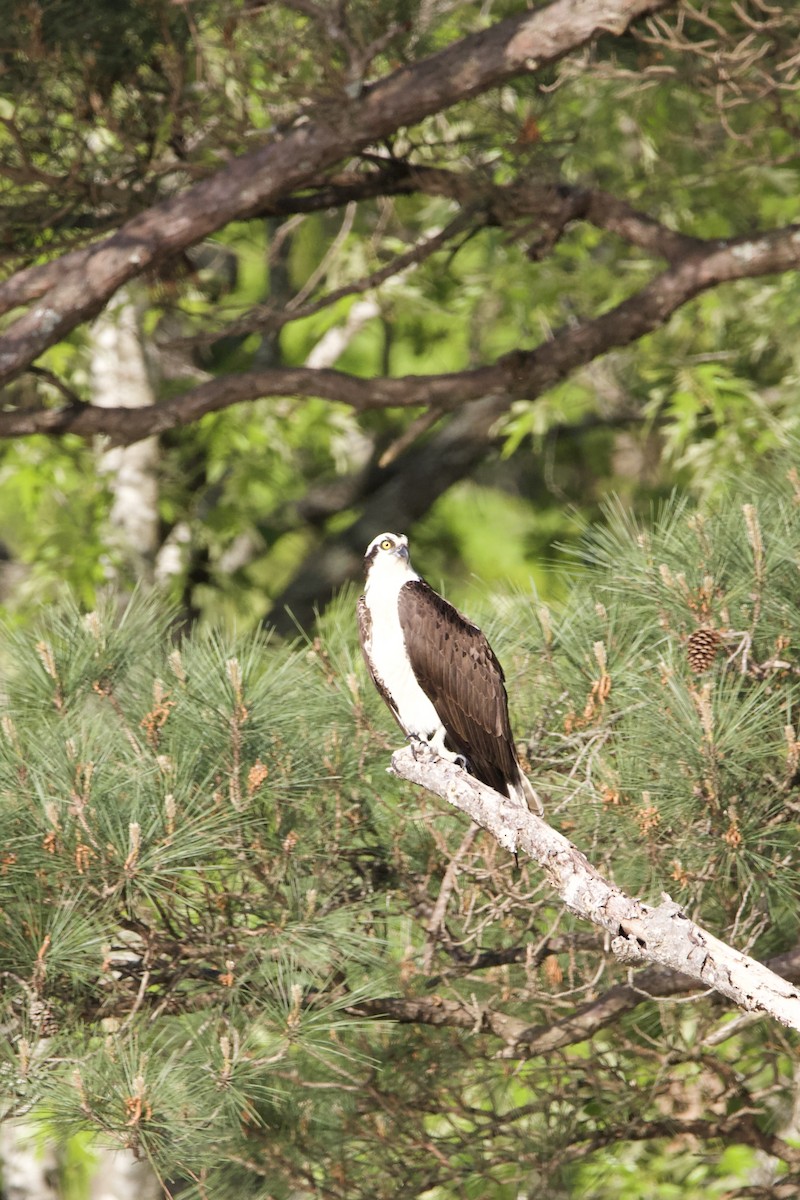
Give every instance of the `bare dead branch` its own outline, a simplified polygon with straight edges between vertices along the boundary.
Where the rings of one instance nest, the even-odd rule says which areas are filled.
[[[569,910],[606,930],[611,936],[611,948],[620,960],[629,964],[648,961],[689,977],[702,987],[715,989],[745,1011],[766,1014],[792,1029],[800,1030],[800,993],[791,983],[723,942],[693,922],[668,898],[655,908],[629,896],[607,881],[572,843],[542,819],[485,786],[448,761],[416,759],[409,746],[392,755],[392,772],[441,796],[494,836],[500,845],[511,852],[526,852],[538,863]]]
[[[471,824],[450,861],[442,879],[439,895],[426,927],[426,943],[423,956],[423,970],[429,974],[437,938],[444,923],[447,907],[457,879],[459,864],[472,845],[478,830],[478,825]]]
[[[415,1023],[476,1029],[476,1025],[504,1041],[499,1057],[508,1059],[531,1058],[550,1053],[587,1040],[620,1018],[648,1001],[664,1001],[697,989],[696,981],[684,974],[656,964],[633,974],[628,983],[615,985],[560,1020],[546,1025],[530,1025],[521,1019],[486,1008],[482,1010],[479,1022],[474,1011],[455,1001],[443,1001],[439,995],[410,998],[386,998],[370,1000],[356,1006],[359,1012],[404,1023]],[[767,968],[793,983],[800,983],[800,947],[785,955],[777,956],[766,963]],[[514,947],[509,954],[490,952],[485,965],[496,966],[500,962],[522,962],[525,956],[520,947]],[[545,947],[546,953],[559,953],[569,948],[569,939],[553,939]],[[726,1022],[718,1032],[735,1034],[740,1027],[738,1021]],[[763,1020],[762,1013],[742,1013],[738,1020]],[[716,1045],[720,1038],[705,1039],[704,1045]],[[582,948],[590,950],[589,944],[581,943]],[[474,963],[474,970],[484,964]],[[594,948],[599,949],[595,939]]]

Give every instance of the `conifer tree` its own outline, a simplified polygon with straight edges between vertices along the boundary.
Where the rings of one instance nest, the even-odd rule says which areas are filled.
[[[0,768],[0,861],[3,1116],[23,1115],[66,1144],[80,1132],[132,1147],[181,1195],[371,1197],[541,1194],[610,1197],[726,1195],[766,1177],[777,1196],[800,1181],[793,1125],[793,1034],[660,965],[618,962],[610,939],[566,910],[537,864],[514,855],[439,799],[385,773],[397,736],[358,659],[350,593],[326,613],[315,640],[298,644],[196,633],[176,645],[158,600],[137,596],[124,611],[50,611],[36,632],[7,635]],[[588,535],[562,607],[543,608],[532,595],[489,596],[480,619],[506,667],[516,727],[547,816],[613,884],[653,905],[665,891],[709,931],[791,979],[800,979],[797,920],[798,700],[800,481],[789,457],[759,478],[739,480],[701,511],[675,498],[640,525],[616,505],[599,531]]]

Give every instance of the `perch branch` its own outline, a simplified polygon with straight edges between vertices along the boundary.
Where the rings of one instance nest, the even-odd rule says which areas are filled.
[[[392,755],[391,773],[424,787],[451,803],[492,835],[509,852],[525,852],[538,863],[569,910],[606,930],[611,936],[611,948],[620,960],[629,964],[648,962],[664,966],[724,995],[745,1011],[769,1015],[788,1027],[800,1031],[800,993],[792,984],[695,924],[668,897],[655,907],[628,896],[604,878],[571,842],[542,819],[485,786],[454,765],[443,760],[424,761],[416,758],[408,746]]]

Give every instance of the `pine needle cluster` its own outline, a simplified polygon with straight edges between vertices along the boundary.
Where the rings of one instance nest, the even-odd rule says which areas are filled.
[[[48,1127],[63,1136],[88,1127],[150,1159],[161,1174],[205,1180],[212,1193],[222,1164],[249,1157],[254,1143],[274,1129],[312,1121],[332,1080],[365,1055],[357,1037],[363,1021],[344,1011],[358,1001],[392,989],[381,963],[384,939],[368,893],[374,836],[353,797],[357,750],[341,731],[352,722],[352,696],[334,682],[318,651],[271,646],[265,637],[235,642],[202,635],[175,646],[169,639],[169,615],[138,597],[122,613],[57,611],[33,634],[15,633],[8,642],[7,694],[0,720],[0,943],[3,1116],[45,1113]],[[348,854],[339,853],[346,830]]]
[[[594,847],[619,883],[653,900],[666,890],[725,935],[734,929],[765,952],[786,945],[797,929],[797,815],[800,802],[800,659],[800,611],[797,600],[800,553],[800,515],[795,475],[784,466],[771,483],[740,484],[715,511],[703,514],[678,499],[664,505],[647,526],[635,522],[621,506],[610,509],[607,523],[591,535],[585,547],[587,575],[576,578],[568,604],[561,614],[539,613],[538,661],[548,664],[539,677],[552,706],[549,726],[528,744],[530,767],[540,786],[551,789],[553,807],[581,844]]]
[[[37,630],[8,635],[0,736],[0,1069],[4,1115],[28,1114],[60,1137],[88,1129],[147,1158],[186,1195],[225,1197],[308,1194],[371,1200],[443,1187],[446,1194],[504,1195],[547,1178],[565,1194],[617,1195],[618,1159],[603,1183],[611,1141],[635,1141],[637,1170],[670,1186],[679,1156],[658,1131],[709,1095],[709,1130],[741,1109],[766,1125],[792,1062],[782,1041],[749,1028],[713,1054],[701,1042],[720,1019],[710,1000],[672,1007],[643,999],[630,1018],[611,1023],[602,1013],[602,993],[627,979],[597,934],[566,915],[535,865],[519,862],[437,800],[385,775],[390,752],[403,740],[364,672],[355,634],[352,592],[328,609],[312,641],[291,647],[264,637],[233,639],[201,634],[174,643],[168,613],[139,596],[124,611],[51,611]],[[800,727],[798,723],[800,488],[790,467],[738,486],[713,513],[672,500],[644,526],[617,506],[587,542],[562,610],[548,611],[530,596],[497,597],[475,612],[505,667],[520,750],[549,820],[562,828],[612,880],[651,903],[667,890],[707,927],[760,957],[781,953],[796,942]],[[713,1155],[704,1157],[698,1188],[716,1179]],[[543,1030],[560,1051],[532,1052]],[[683,1149],[682,1169],[697,1172],[699,1159]]]

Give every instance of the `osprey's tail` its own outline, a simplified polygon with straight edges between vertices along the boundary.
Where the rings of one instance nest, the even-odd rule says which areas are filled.
[[[531,811],[543,816],[543,807],[541,802],[530,782],[520,768],[515,782],[508,781],[507,788],[509,798],[525,806]]]

